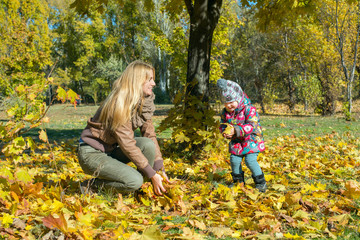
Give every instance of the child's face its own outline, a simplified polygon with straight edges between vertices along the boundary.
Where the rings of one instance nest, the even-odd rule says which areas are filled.
[[[228,102],[224,104],[225,106],[226,111],[230,113],[234,111],[238,106],[239,105],[237,101],[232,101],[234,102]]]

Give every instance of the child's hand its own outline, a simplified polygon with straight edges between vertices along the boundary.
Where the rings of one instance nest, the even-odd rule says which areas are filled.
[[[224,130],[222,135],[226,138],[229,139],[231,139],[235,133],[234,127],[232,125],[228,124],[227,125],[227,126],[225,130]]]

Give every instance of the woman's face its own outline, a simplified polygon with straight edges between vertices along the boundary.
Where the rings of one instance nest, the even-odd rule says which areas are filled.
[[[238,106],[239,105],[237,101],[232,101],[234,102],[228,102],[223,105],[225,105],[225,109],[228,110],[226,111],[230,113],[234,111]]]
[[[149,71],[149,79],[147,79],[143,85],[143,92],[145,96],[148,96],[152,94],[152,90],[155,85],[156,85],[154,80],[153,71]]]

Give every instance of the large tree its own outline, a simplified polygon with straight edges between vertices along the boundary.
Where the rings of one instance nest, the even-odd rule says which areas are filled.
[[[185,0],[186,7],[190,17],[190,32],[188,53],[187,82],[187,94],[194,96],[198,99],[200,99],[204,102],[208,102],[209,88],[209,80],[210,62],[212,38],[214,31],[219,19],[222,0],[199,0],[193,1],[189,0]]]
[[[195,153],[199,148],[203,146],[204,140],[200,132],[207,131],[207,125],[211,125],[214,122],[213,115],[209,113],[209,83],[210,61],[212,40],[214,31],[219,19],[222,5],[222,0],[173,0],[164,2],[165,7],[174,19],[186,8],[190,21],[190,26],[187,26],[190,30],[188,50],[187,69],[185,93],[184,103],[182,104],[185,108],[180,117],[184,121],[181,123],[183,130],[180,135],[182,139],[191,139],[194,144],[192,149]],[[72,6],[76,8],[78,12],[87,13],[98,4],[98,8],[101,12],[109,1],[107,0],[92,0],[88,1],[82,0],[75,0]],[[152,0],[144,0],[144,7],[150,10],[154,9],[154,4]],[[120,7],[129,1],[124,0],[116,0]],[[191,127],[187,124],[193,123]]]

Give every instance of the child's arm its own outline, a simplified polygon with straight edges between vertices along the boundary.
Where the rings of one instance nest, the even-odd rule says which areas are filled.
[[[245,115],[245,124],[237,125],[235,127],[235,135],[237,138],[246,136],[251,134],[254,133],[257,135],[261,135],[262,133],[261,128],[259,123],[260,119],[255,107],[251,105],[246,106]]]

